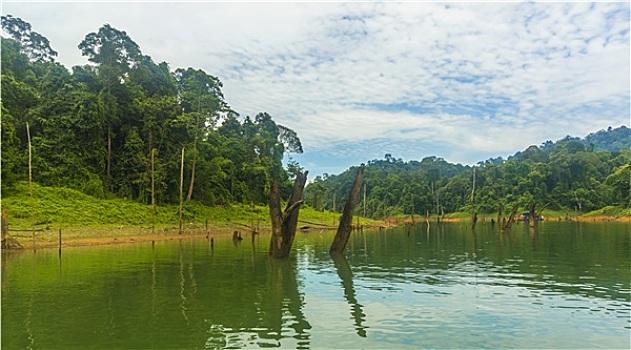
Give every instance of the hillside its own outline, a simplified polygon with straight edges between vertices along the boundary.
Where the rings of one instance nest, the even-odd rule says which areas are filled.
[[[506,160],[499,157],[479,162],[475,167],[475,187],[474,206],[476,211],[489,213],[497,211],[500,204],[508,207],[518,203],[524,207],[531,203],[557,210],[566,211],[586,212],[610,206],[628,208],[631,203],[630,189],[631,167],[630,137],[631,129],[622,126],[615,129],[600,130],[583,138],[568,137],[554,142],[548,141],[515,153]],[[470,211],[473,174],[473,167],[450,163],[441,158],[427,157],[419,162],[414,160],[405,162],[388,154],[385,159],[368,161],[364,177],[366,201],[360,198],[360,210],[370,217],[380,218],[406,214],[424,215],[428,213],[438,214]],[[353,167],[340,174],[317,179],[305,189],[306,203],[318,209],[340,210],[343,206],[346,194],[357,168]]]
[[[625,148],[627,149],[631,148],[631,128],[624,126],[614,129],[610,126],[607,130],[602,130],[588,135],[584,138],[580,140],[586,147],[590,147],[590,145],[594,145],[594,150],[601,150],[618,151]]]

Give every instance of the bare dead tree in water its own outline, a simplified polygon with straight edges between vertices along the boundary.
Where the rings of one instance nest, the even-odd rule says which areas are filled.
[[[269,251],[269,255],[275,258],[283,259],[288,257],[294,240],[297,225],[300,206],[303,204],[302,196],[306,181],[308,170],[303,173],[298,173],[294,182],[293,190],[284,212],[281,211],[279,184],[279,179],[275,177],[272,181],[272,186],[269,201],[270,214],[272,223],[272,236]]]
[[[475,177],[475,167],[473,167],[473,168],[472,189],[470,202],[471,208],[471,229],[474,230],[477,222],[477,214],[475,210],[475,203],[474,199],[475,193],[475,182],[476,184]]]
[[[503,226],[502,227],[503,212],[504,208],[504,204],[502,203],[501,202],[499,206],[497,220],[498,230],[501,230]]]
[[[531,203],[529,206],[529,227],[534,228],[535,226],[536,217],[536,213],[535,206],[536,208],[536,203]]]
[[[348,242],[352,228],[352,218],[363,178],[363,174],[366,166],[362,163],[358,170],[352,187],[349,193],[340,221],[336,235],[330,248],[330,253],[343,253]]]
[[[504,227],[505,230],[510,230],[516,214],[519,208],[519,203],[516,203],[513,208],[510,215],[508,220],[505,226]]]

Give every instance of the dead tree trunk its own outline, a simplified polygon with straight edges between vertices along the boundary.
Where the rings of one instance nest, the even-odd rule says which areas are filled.
[[[33,194],[32,191],[32,151],[31,144],[30,129],[29,124],[27,121],[26,123],[27,140],[28,144],[28,180],[29,192],[30,200],[32,201]]]
[[[152,147],[150,155],[151,171],[151,196],[152,218],[152,233],[155,233],[156,216],[157,212],[156,213],[155,192],[155,149],[153,148]]]
[[[474,230],[477,222],[477,214],[475,208],[475,203],[474,199],[475,193],[475,185],[476,181],[475,176],[475,167],[473,168],[472,189],[470,202],[471,206],[471,229]]]
[[[505,230],[510,230],[516,214],[519,208],[519,203],[516,203],[512,210],[508,220],[505,226],[504,227]]]
[[[112,128],[111,123],[108,123],[107,138],[107,157],[106,174],[106,178],[108,190],[109,190],[111,194],[113,192],[113,188],[111,172],[111,168],[112,148]]]
[[[179,201],[180,199],[179,206],[179,234],[182,234],[183,224],[183,186],[184,164],[184,148],[183,146],[181,153],[181,159],[180,184]]]
[[[440,195],[438,191],[436,191],[436,207],[437,221],[438,223],[441,221],[440,210],[442,209],[440,205]],[[433,183],[432,181],[432,185],[433,187]]]
[[[502,228],[502,224],[503,212],[504,206],[501,202],[499,206],[497,219],[498,229],[501,230]]]
[[[535,203],[531,203],[529,206],[529,227],[534,228],[535,226],[536,217],[536,213],[535,209],[536,205]]]
[[[542,218],[542,214],[544,210],[550,203],[546,203],[539,211],[537,215],[537,217]]]
[[[343,253],[348,242],[352,228],[352,219],[357,200],[363,178],[363,173],[365,169],[365,165],[363,163],[359,168],[352,187],[349,193],[340,221],[336,235],[330,248],[330,253]]]
[[[280,204],[279,181],[277,177],[272,181],[272,185],[269,202],[270,213],[272,224],[272,236],[269,251],[269,255],[275,258],[283,259],[288,257],[292,246],[298,221],[299,209],[303,202],[302,197],[308,171],[300,173],[296,176],[292,193],[290,197],[284,212],[281,213]]]
[[[187,203],[191,200],[193,192],[195,179],[195,174],[197,154],[197,144],[199,124],[199,117],[196,117],[196,125],[194,138],[193,149],[193,159],[191,171],[191,178],[187,195],[186,200]]]
[[[153,213],[155,214],[156,209],[155,196],[155,149],[151,149],[151,155],[150,159],[151,165],[151,204]]]

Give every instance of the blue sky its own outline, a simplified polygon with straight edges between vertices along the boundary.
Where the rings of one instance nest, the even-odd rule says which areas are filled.
[[[243,116],[266,111],[279,123],[297,131],[306,153],[291,155],[314,176],[324,173],[335,174],[388,153],[408,161],[434,155],[455,163],[472,164],[495,156],[506,157],[531,145],[570,136],[580,136],[612,126],[630,125],[630,87],[629,2],[586,3],[582,2],[495,2],[481,3],[453,2],[321,2],[227,3],[205,2],[2,2],[2,14],[12,14],[32,24],[34,30],[46,36],[66,67],[87,63],[76,47],[86,35],[106,23],[127,32],[154,61],[167,61],[173,69],[183,67],[200,68],[222,80],[227,102]]]

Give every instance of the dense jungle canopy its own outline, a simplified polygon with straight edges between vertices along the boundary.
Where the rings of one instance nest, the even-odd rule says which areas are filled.
[[[294,131],[276,123],[269,114],[262,112],[253,117],[239,115],[225,100],[219,78],[201,70],[189,67],[172,69],[166,62],[154,63],[126,33],[107,24],[86,36],[77,47],[90,63],[68,69],[54,60],[57,55],[46,38],[21,19],[8,15],[2,17],[2,58],[2,195],[9,196],[17,190],[15,184],[28,180],[29,138],[32,152],[33,180],[43,186],[68,187],[98,198],[118,197],[150,204],[153,192],[157,205],[179,202],[182,149],[184,153],[184,191],[187,201],[193,200],[209,205],[223,205],[231,203],[266,204],[272,175],[281,178],[281,198],[287,198],[291,188],[290,178],[302,169],[294,161],[283,167],[285,152],[303,152],[300,140]],[[569,136],[556,142],[547,141],[539,146],[532,146],[506,159],[492,158],[473,166],[450,163],[441,158],[432,156],[406,162],[387,153],[385,159],[369,161],[365,169],[363,195],[356,212],[375,219],[404,214],[438,214],[470,210],[473,202],[479,212],[495,212],[500,204],[508,207],[516,203],[526,206],[532,203],[556,209],[586,211],[609,206],[628,208],[631,203],[631,129],[622,126],[596,132],[582,139]],[[316,209],[341,211],[356,170],[354,166],[341,174],[317,176],[305,191],[306,203]],[[476,195],[472,198],[474,168]]]
[[[547,141],[539,146],[534,145],[505,159],[498,157],[479,162],[474,166],[453,164],[434,156],[426,157],[419,161],[404,161],[386,153],[385,159],[368,161],[364,175],[366,199],[365,216],[381,218],[405,214],[438,214],[470,211],[473,186],[473,172],[475,167],[475,210],[484,213],[496,212],[501,204],[507,208],[519,203],[522,208],[534,203],[541,207],[546,206],[551,209],[585,212],[609,206],[616,206],[628,209],[631,204],[630,188],[631,184],[631,128],[622,126],[592,133],[583,139],[568,136],[556,142]],[[349,189],[356,170],[352,168],[338,175],[325,175],[315,179],[305,190],[306,202],[319,209],[340,209],[343,205],[344,195]]]
[[[184,148],[184,185],[186,200],[196,200],[212,206],[234,202],[265,203],[271,174],[281,177],[281,191],[291,191],[290,173],[281,166],[284,152],[303,152],[300,140],[294,131],[276,123],[269,114],[262,112],[253,117],[241,118],[224,99],[221,80],[199,69],[185,68],[171,69],[166,62],[156,63],[124,32],[106,24],[96,32],[87,34],[78,47],[91,63],[83,66],[76,66],[70,71],[55,61],[56,52],[50,47],[48,40],[20,19],[8,15],[2,17],[2,28],[9,37],[2,37],[2,190],[4,196],[11,195],[15,183],[28,180],[28,141],[31,137],[33,180],[42,185],[74,188],[97,198],[116,196],[150,204],[152,176],[155,184],[155,201],[160,204],[179,202],[181,155]],[[298,169],[296,164],[290,163],[289,169]]]

